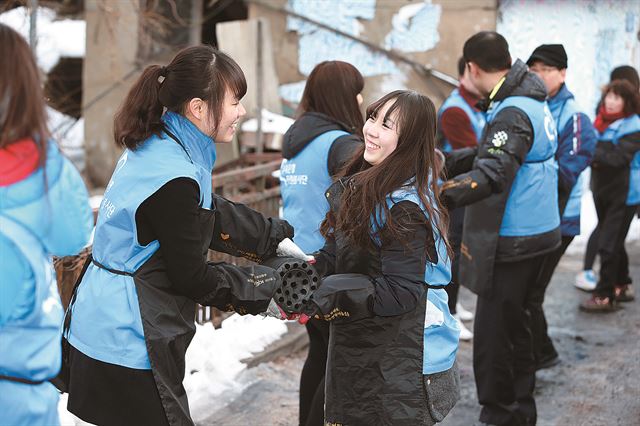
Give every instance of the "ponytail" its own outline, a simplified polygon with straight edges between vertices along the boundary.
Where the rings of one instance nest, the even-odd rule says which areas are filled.
[[[114,138],[118,146],[134,150],[147,139],[153,135],[159,135],[165,129],[161,119],[164,109],[184,115],[189,101],[194,98],[200,98],[208,104],[211,121],[216,127],[221,116],[226,91],[230,91],[238,101],[245,95],[247,88],[244,74],[235,61],[227,55],[208,45],[187,47],[180,51],[166,67],[157,65],[148,66],[133,86],[115,116],[114,123]]]
[[[161,83],[164,78],[163,74],[167,68],[157,65],[150,65],[144,69],[142,74],[130,90],[115,116],[114,123],[114,138],[117,145],[124,148],[134,149],[142,142],[154,134],[159,135],[163,129],[161,118],[163,111],[163,106],[159,99],[159,94]]]

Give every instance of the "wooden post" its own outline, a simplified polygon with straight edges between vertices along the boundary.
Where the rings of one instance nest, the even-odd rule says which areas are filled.
[[[263,35],[262,26],[263,24],[262,19],[257,19],[257,51],[256,74],[257,94],[256,98],[257,102],[257,115],[256,146],[255,152],[259,154],[263,152],[262,114],[263,104],[263,40],[262,33]]]
[[[28,4],[29,6],[30,24],[29,37],[29,41],[31,49],[35,55],[36,54],[37,36],[37,18],[38,0],[29,0]]]

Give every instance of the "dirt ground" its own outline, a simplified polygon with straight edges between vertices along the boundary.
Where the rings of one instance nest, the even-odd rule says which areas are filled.
[[[574,277],[581,267],[581,256],[565,255],[557,269],[547,293],[545,304],[550,333],[562,360],[561,364],[537,373],[536,399],[538,408],[538,425],[620,425],[625,426],[640,425],[640,300],[625,304],[623,309],[615,313],[595,315],[582,313],[577,308],[578,302],[588,295],[572,287]],[[239,397],[204,421],[199,425],[267,425],[282,426],[297,425],[299,374],[306,354],[303,350],[247,370],[240,379],[247,383],[247,388]],[[479,406],[477,402],[471,360],[472,344],[462,342],[458,355],[462,386],[461,399],[442,424],[444,426],[465,426],[478,424]],[[640,283],[640,244],[628,245],[631,273],[634,283]],[[475,296],[463,289],[460,300],[466,308],[472,308],[475,303]]]

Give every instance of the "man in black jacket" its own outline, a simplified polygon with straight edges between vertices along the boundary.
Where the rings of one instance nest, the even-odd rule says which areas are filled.
[[[557,205],[557,163],[554,157],[557,146],[555,124],[545,100],[547,94],[543,82],[518,59],[512,66],[506,39],[496,32],[480,32],[466,41],[463,52],[472,82],[486,98],[481,103],[487,114],[487,124],[478,148],[458,150],[447,157],[447,172],[451,179],[442,185],[443,201],[451,208],[467,205],[461,249],[460,277],[478,296],[474,334],[474,369],[479,401],[483,406],[480,418],[482,422],[501,425],[533,425],[536,421],[536,409],[533,394],[535,379],[535,365],[527,305],[545,254],[555,249],[560,243],[560,220]]]

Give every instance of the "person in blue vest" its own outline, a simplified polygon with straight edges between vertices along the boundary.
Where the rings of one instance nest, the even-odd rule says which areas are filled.
[[[445,287],[451,280],[450,262],[446,240],[446,214],[439,202],[436,188],[440,166],[435,147],[436,114],[434,105],[427,97],[411,91],[393,91],[367,107],[367,119],[363,130],[365,145],[343,170],[342,176],[325,192],[330,208],[321,228],[327,242],[315,255],[317,271],[324,277],[321,286],[313,293],[304,313],[330,322],[330,330],[325,395],[325,424],[363,425],[376,424],[411,425],[431,425],[442,420],[459,398],[459,381],[455,358],[458,346],[459,329],[448,308]]]
[[[617,310],[617,302],[628,302],[634,299],[626,257],[624,242],[632,220],[640,203],[640,116],[640,95],[635,87],[626,80],[615,80],[608,85],[603,92],[603,101],[594,124],[599,133],[598,141],[593,159],[591,186],[598,219],[598,231],[597,252],[601,262],[600,275],[592,296],[580,305],[581,310],[588,312],[611,312]]]
[[[86,188],[78,171],[62,154],[48,132],[44,99],[38,68],[28,44],[16,31],[0,23],[0,56],[12,60],[0,63],[0,129],[0,392],[1,423],[9,425],[59,425],[58,409],[59,393],[49,381],[56,377],[61,367],[60,329],[63,313],[51,256],[65,256],[77,254],[88,242],[93,225],[93,217]]]
[[[597,252],[597,244],[599,237],[599,227],[596,225],[589,238],[586,248],[584,258],[583,270],[576,276],[574,285],[579,289],[590,292],[596,289],[597,281],[597,276],[593,269]],[[609,81],[610,83],[616,80],[626,80],[631,84],[636,92],[640,92],[640,77],[637,70],[633,67],[628,65],[623,65],[615,68],[611,71]],[[623,246],[621,256],[621,260],[619,264],[620,271],[620,275],[624,275],[628,268],[628,256]],[[596,115],[599,115],[602,105],[603,99],[602,97],[596,109]],[[640,218],[640,206],[637,213]]]
[[[258,264],[244,268],[224,263],[207,263],[207,251],[211,249],[259,262],[274,256],[284,241],[293,236],[292,228],[284,221],[268,218],[240,204],[233,203],[213,194],[211,176],[216,156],[216,144],[231,142],[240,118],[246,113],[240,101],[247,90],[243,72],[230,57],[210,46],[200,45],[181,50],[167,66],[153,65],[147,67],[132,87],[115,116],[114,131],[115,143],[124,149],[106,190],[99,210],[91,258],[85,267],[67,313],[64,332],[69,351],[66,379],[69,411],[84,420],[96,424],[130,424],[181,425],[193,424],[184,387],[185,353],[195,332],[196,303],[242,314],[255,314],[270,311],[274,304],[272,297],[281,281],[275,270]]]
[[[469,81],[468,72],[464,58],[461,57],[458,62],[459,87],[452,92],[442,105],[438,112],[438,131],[439,145],[443,151],[450,152],[451,150],[477,146],[486,123],[484,112],[478,109],[476,105],[482,97]],[[451,313],[457,318],[461,331],[460,340],[470,341],[473,337],[473,333],[467,329],[462,321],[469,321],[473,319],[473,314],[462,307],[458,302],[458,294],[460,285],[458,273],[459,267],[460,248],[464,219],[464,208],[450,210],[449,241],[453,249],[452,272],[452,283],[446,287],[449,298],[449,306]]]
[[[566,52],[562,44],[543,44],[534,50],[527,62],[531,71],[535,73],[544,81],[549,97],[547,101],[556,125],[558,137],[558,149],[556,153],[559,168],[558,181],[558,200],[561,217],[562,244],[557,250],[548,254],[540,271],[539,284],[535,287],[538,291],[529,309],[531,320],[537,368],[545,368],[559,363],[559,356],[547,332],[547,324],[543,309],[544,295],[558,263],[575,236],[580,234],[580,222],[581,200],[585,183],[582,172],[590,164],[597,138],[596,132],[589,118],[579,109],[574,97],[565,84],[568,61]]]
[[[463,56],[458,60],[458,71],[459,85],[445,100],[438,111],[438,124],[437,128],[438,146],[444,152],[450,152],[455,149],[475,147],[482,135],[486,122],[484,111],[477,108],[477,104],[482,98],[468,78],[468,71]]]
[[[442,200],[450,208],[466,205],[460,264],[461,282],[478,294],[475,317],[473,364],[479,402],[482,407],[479,421],[499,425],[535,425],[537,414],[533,393],[536,367],[531,336],[531,323],[527,308],[538,281],[538,273],[547,255],[561,244],[560,217],[558,209],[558,167],[555,155],[557,147],[556,125],[546,101],[547,93],[543,82],[519,59],[512,64],[507,41],[497,32],[483,31],[472,36],[464,44],[463,53],[472,83],[486,97],[487,127],[477,150],[465,149],[448,154],[446,169],[453,178],[442,185]]]
[[[283,216],[296,230],[294,241],[305,253],[312,253],[320,249],[325,242],[319,228],[329,208],[324,195],[326,190],[333,182],[333,178],[362,145],[362,129],[364,122],[360,106],[363,101],[361,93],[364,87],[364,78],[353,65],[340,61],[325,61],[315,66],[307,80],[298,111],[298,118],[284,135],[283,150],[283,160],[280,171],[281,190],[283,202]],[[324,383],[329,335],[328,323],[312,319],[305,324],[309,338],[309,350],[301,375],[299,401],[299,424],[303,426],[324,425]]]

